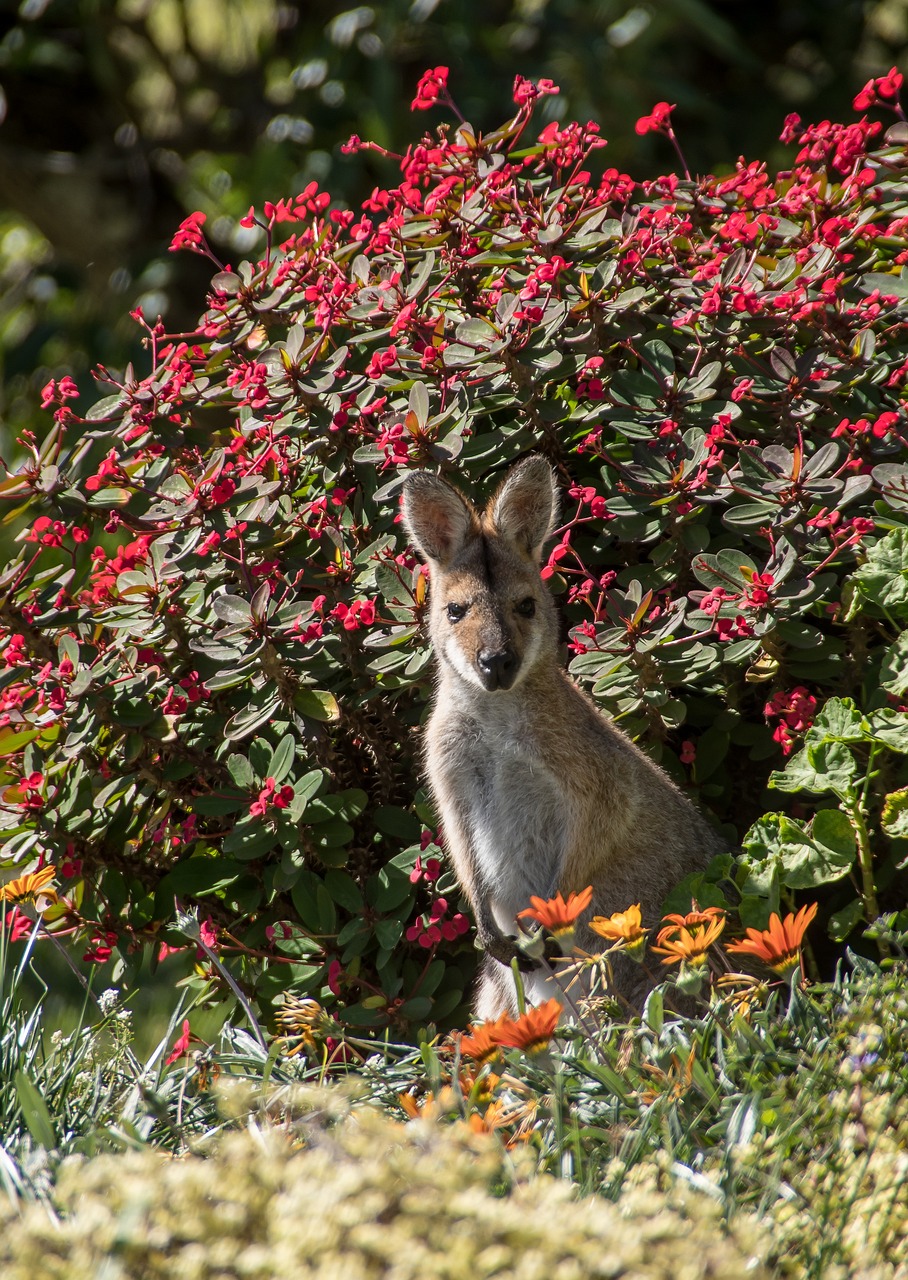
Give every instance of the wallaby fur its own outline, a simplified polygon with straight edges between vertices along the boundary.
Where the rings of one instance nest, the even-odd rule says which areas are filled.
[[[640,901],[645,924],[658,924],[665,894],[685,875],[702,867],[725,846],[665,773],[626,737],[569,678],[558,662],[558,625],[554,602],[540,575],[541,550],[557,521],[558,500],[551,466],[535,455],[512,467],[483,512],[437,475],[414,472],[404,484],[402,510],[407,532],[431,566],[429,634],[437,657],[438,685],[426,733],[426,770],[455,870],[475,912],[478,940],[486,953],[476,1001],[476,1016],[486,1019],[517,1011],[509,963],[515,953],[516,914],[536,895],[545,898],[594,886],[590,915],[609,915]],[[624,996],[637,1000],[647,984],[640,968],[623,957],[615,967],[615,983]],[[527,998],[534,1003],[554,993],[540,969],[525,976]],[[601,951],[603,942],[581,924],[576,937],[581,946]]]

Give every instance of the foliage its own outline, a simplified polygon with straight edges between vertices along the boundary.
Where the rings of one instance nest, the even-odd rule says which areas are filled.
[[[429,1059],[427,1076],[400,1099],[407,1114],[493,1131],[511,1152],[533,1151],[541,1167],[622,1204],[631,1187],[688,1186],[711,1198],[733,1227],[754,1215],[771,1231],[772,1247],[762,1256],[782,1274],[813,1277],[900,1274],[905,1264],[905,1209],[900,1189],[904,1176],[908,1115],[904,1062],[906,1047],[904,956],[887,972],[866,962],[854,976],[822,988],[767,986],[728,973],[697,1017],[668,1019],[656,992],[639,1022],[619,1027],[588,1020],[563,1029],[548,1051],[480,1053],[468,1036]]]
[[[657,6],[628,5],[622,0],[385,0],[379,5],[339,5],[330,0],[296,3],[273,0],[96,0],[88,6],[68,0],[30,0],[9,9],[0,44],[0,272],[4,283],[0,300],[0,451],[6,453],[19,429],[34,426],[37,391],[50,376],[84,376],[99,361],[121,372],[138,347],[124,310],[137,301],[176,331],[195,316],[202,277],[161,252],[173,225],[196,207],[207,211],[219,250],[233,260],[250,248],[235,220],[264,192],[301,189],[313,179],[348,203],[358,204],[380,177],[370,157],[344,157],[337,148],[353,130],[399,149],[410,135],[406,107],[418,71],[442,49],[457,74],[461,104],[476,123],[502,111],[514,72],[554,78],[564,97],[548,106],[562,118],[598,119],[612,140],[613,163],[623,168],[648,164],[661,139],[636,139],[627,123],[662,95],[677,103],[691,138],[691,164],[705,172],[737,155],[765,155],[774,144],[777,122],[789,109],[836,120],[866,76],[903,60],[906,36],[900,0],[804,0],[735,8],[710,0],[665,0]]]
[[[869,964],[829,987],[779,989],[747,1002],[718,998],[701,1017],[669,1020],[652,999],[643,1021],[585,1032],[567,1027],[547,1049],[505,1050],[483,1067],[468,1061],[468,1037],[422,1045],[421,1053],[375,1055],[342,1087],[268,1083],[251,1037],[221,1058],[225,1069],[213,1092],[198,1063],[171,1072],[181,1103],[165,1112],[190,1149],[175,1161],[153,1145],[175,1146],[166,1125],[135,1136],[121,1155],[95,1154],[124,1133],[114,1127],[89,1149],[94,1155],[64,1162],[42,1205],[1,1203],[0,1263],[6,1276],[95,1276],[103,1262],[124,1276],[264,1274],[446,1276],[470,1274],[712,1276],[764,1275],[884,1280],[902,1274],[906,1261],[904,1170],[908,1123],[904,1061],[906,1051],[905,958],[886,973]]]
[[[169,1108],[176,1112],[179,1082],[172,1074],[165,1083],[161,1072],[164,1040],[147,1064],[140,1064],[132,1051],[134,1032],[131,1011],[114,988],[96,998],[88,991],[75,1029],[49,1031],[44,1011],[48,988],[32,964],[39,925],[29,924],[27,945],[18,956],[12,953],[5,926],[0,934],[0,1128],[4,1141],[0,1157],[0,1183],[9,1201],[47,1196],[60,1161],[75,1152],[88,1153],[109,1146],[114,1129],[122,1142],[167,1139],[156,1131],[156,1122]],[[29,987],[29,978],[37,982],[40,994],[36,1000]],[[187,1110],[187,1117],[198,1108],[193,1102]]]
[[[56,861],[63,883],[47,927],[87,939],[86,962],[116,961],[127,982],[148,948],[200,947],[201,975],[227,1017],[239,996],[267,1015],[281,991],[323,1002],[347,1027],[406,1029],[455,1018],[473,966],[465,926],[429,807],[414,791],[419,722],[429,691],[429,655],[420,636],[427,577],[396,532],[395,497],[410,468],[430,466],[474,489],[530,449],[549,456],[564,487],[564,520],[543,572],[563,603],[575,676],[721,820],[746,849],[682,888],[675,909],[727,902],[754,928],[798,890],[827,885],[833,936],[856,940],[881,909],[900,906],[898,868],[904,850],[906,538],[904,251],[904,124],[875,152],[880,125],[785,126],[798,148],[792,169],[773,178],[756,162],[719,181],[666,177],[640,185],[613,169],[592,173],[601,138],[595,125],[532,126],[534,103],[555,90],[517,79],[514,118],[489,135],[443,126],[406,152],[399,186],[374,192],[361,212],[336,208],[314,184],[243,218],[262,238],[261,255],[232,269],[214,259],[200,213],[185,220],[173,243],[216,265],[208,308],[195,333],[173,335],[143,318],[151,369],[108,379],[109,394],[80,418],[72,380],[54,380],[44,391],[55,429],[1,490],[23,527],[21,553],[2,575],[5,863],[20,870],[37,857]],[[443,67],[422,80],[417,98],[450,106]],[[671,115],[659,110],[640,124],[670,131]],[[888,77],[878,96],[885,107],[899,86]],[[175,916],[174,898],[198,916]]]

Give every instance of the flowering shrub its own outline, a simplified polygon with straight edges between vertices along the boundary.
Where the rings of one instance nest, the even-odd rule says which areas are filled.
[[[90,942],[88,959],[131,965],[185,943],[175,926],[174,900],[210,918],[210,944],[264,1009],[285,989],[332,1004],[354,1026],[445,1021],[459,1006],[473,966],[442,841],[418,785],[419,725],[431,684],[422,626],[428,579],[397,528],[396,495],[411,468],[432,467],[472,490],[529,450],[549,457],[564,487],[563,519],[543,573],[563,605],[572,673],[745,847],[681,891],[676,907],[730,905],[756,930],[798,890],[819,887],[834,937],[854,939],[896,896],[908,822],[905,623],[908,619],[906,127],[891,74],[865,105],[897,111],[895,125],[785,122],[795,158],[784,174],[743,158],[726,177],[633,179],[603,164],[596,123],[531,123],[536,98],[557,89],[517,78],[514,117],[491,133],[444,122],[397,158],[354,138],[386,159],[391,186],[375,189],[360,211],[334,207],[315,184],[250,211],[243,224],[261,229],[260,253],[236,266],[217,261],[197,213],[181,225],[171,246],[212,260],[211,295],[196,330],[176,335],[135,311],[146,336],[148,368],[97,374],[109,393],[83,413],[71,378],[44,389],[54,426],[23,468],[0,483],[22,530],[19,556],[2,572],[2,862],[17,873],[52,858],[64,876],[55,910]],[[422,78],[413,107],[451,115],[446,67]],[[637,124],[678,140],[668,103]]]

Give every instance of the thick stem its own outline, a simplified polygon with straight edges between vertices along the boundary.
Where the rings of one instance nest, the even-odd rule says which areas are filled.
[[[874,922],[881,915],[876,893],[869,833],[863,808],[860,798],[855,794],[853,800],[846,801],[846,811],[855,832],[861,876],[861,893],[865,917],[868,923]],[[879,940],[878,945],[881,955],[889,955],[889,947],[883,940]]]

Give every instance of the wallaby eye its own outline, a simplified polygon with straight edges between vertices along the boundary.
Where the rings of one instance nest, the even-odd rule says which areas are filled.
[[[467,609],[465,605],[454,603],[449,603],[446,607],[448,619],[453,623],[460,621],[465,616]]]
[[[536,600],[532,597],[528,597],[516,604],[515,609],[517,613],[524,617],[530,618],[534,616],[536,608]]]

